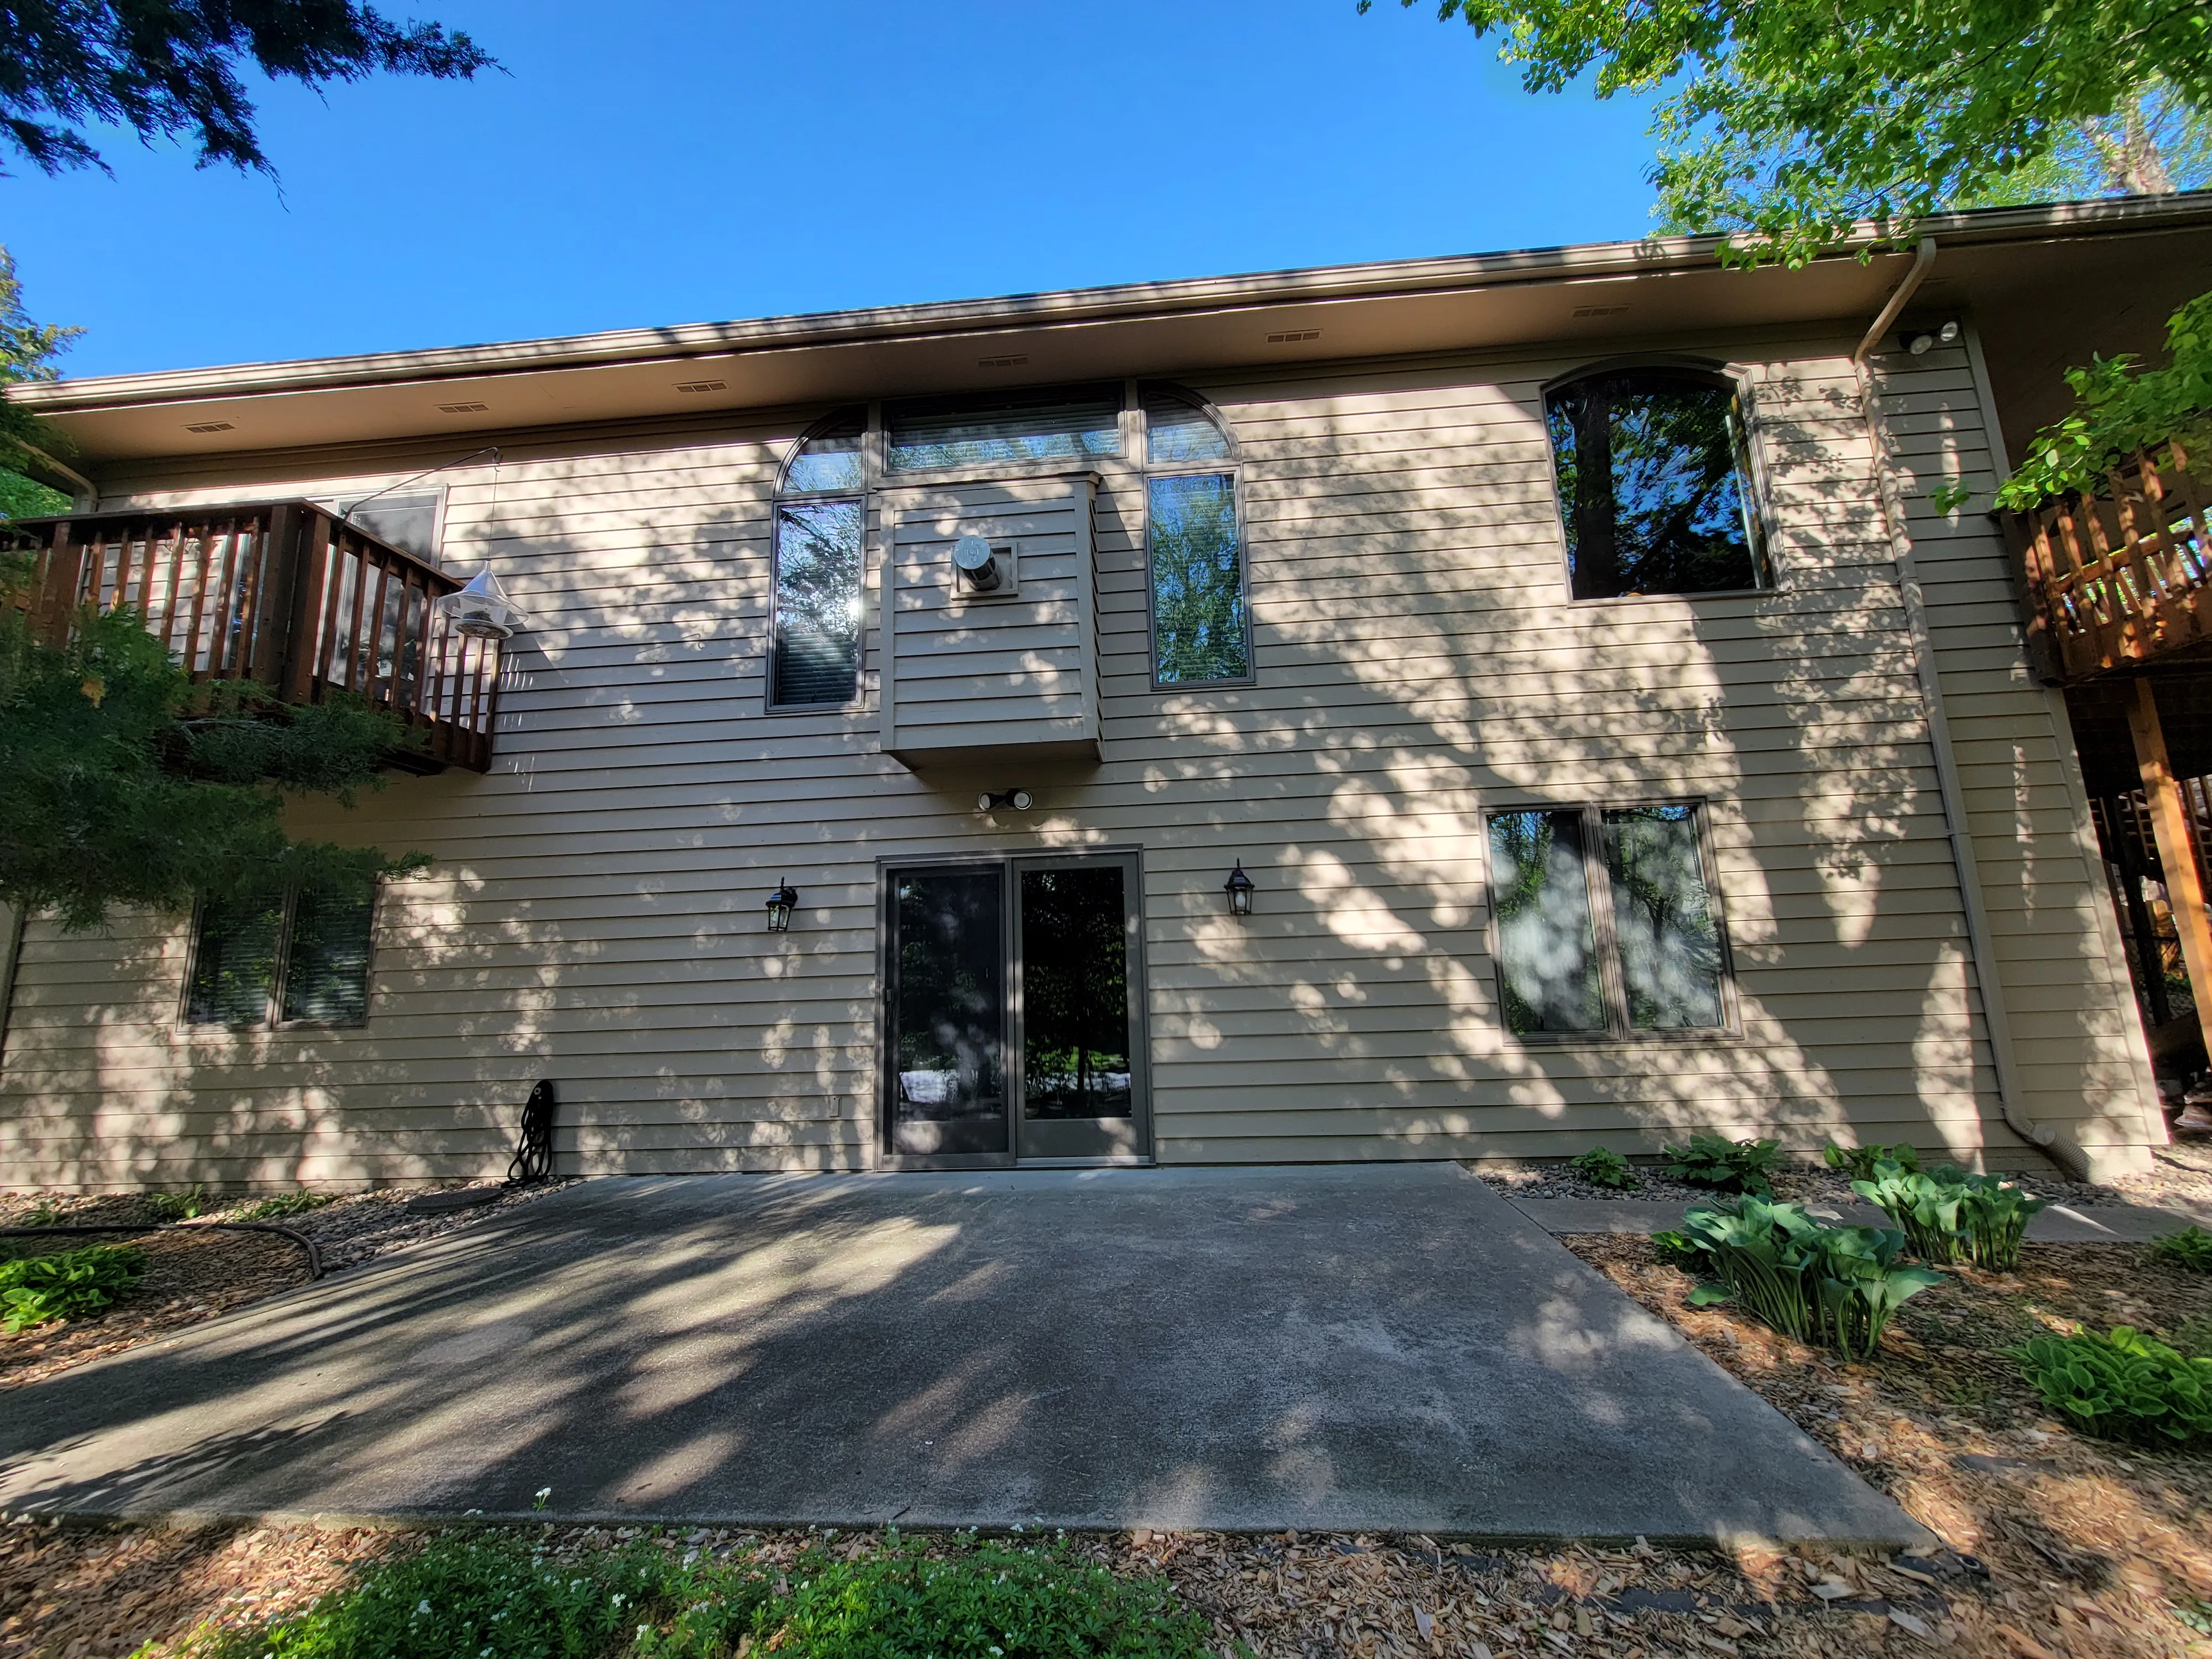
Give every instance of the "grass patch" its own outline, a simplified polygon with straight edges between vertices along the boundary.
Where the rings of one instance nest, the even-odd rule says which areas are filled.
[[[293,1617],[253,1629],[208,1633],[188,1645],[198,1659],[700,1659],[772,1650],[790,1659],[1207,1659],[1206,1625],[1177,1606],[1164,1580],[1121,1578],[1051,1547],[1018,1548],[958,1535],[948,1540],[899,1540],[849,1560],[815,1548],[775,1569],[746,1556],[718,1562],[647,1539],[622,1550],[570,1559],[551,1554],[527,1534],[441,1534],[416,1554],[368,1566],[356,1583]]]
[[[129,1245],[94,1245],[78,1249],[0,1262],[0,1329],[12,1335],[31,1327],[99,1310],[109,1305],[137,1283],[145,1267],[144,1251]]]
[[[276,1195],[249,1205],[231,1216],[229,1219],[243,1222],[274,1221],[318,1209],[334,1201],[334,1194],[301,1191]]]

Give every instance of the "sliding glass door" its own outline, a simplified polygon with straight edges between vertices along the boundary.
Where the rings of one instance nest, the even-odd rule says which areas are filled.
[[[962,1165],[1023,1162],[1122,1160],[1148,1156],[1150,1145],[1142,1033],[1141,958],[1137,860],[1126,854],[896,867],[885,872],[885,1152],[894,1158]]]

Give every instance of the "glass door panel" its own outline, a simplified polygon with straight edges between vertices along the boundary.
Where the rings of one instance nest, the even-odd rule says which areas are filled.
[[[1009,1153],[1005,1069],[1006,987],[1003,868],[995,866],[893,872],[890,920],[891,1074],[890,1150],[896,1154],[929,1157]]]
[[[1143,1150],[1141,1060],[1133,1035],[1140,1030],[1132,971],[1132,945],[1136,935],[1134,860],[1115,856],[1050,862],[1024,860],[1016,871],[1020,1073],[1018,1152],[1023,1158],[1122,1157]]]

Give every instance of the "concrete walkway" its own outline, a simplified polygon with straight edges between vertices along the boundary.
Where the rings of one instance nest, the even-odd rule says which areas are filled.
[[[609,1180],[586,1183],[417,1249],[9,1395],[0,1418],[0,1508],[42,1511],[526,1515],[548,1486],[546,1516],[789,1522],[1404,1529],[1507,1536],[1925,1538],[1902,1512],[1455,1164],[1389,1167]]]
[[[1554,1236],[1605,1233],[1648,1234],[1680,1228],[1686,1205],[1680,1201],[1632,1199],[1542,1198],[1510,1197],[1505,1201]],[[2078,1207],[2056,1203],[2030,1218],[2027,1238],[2034,1243],[2142,1243],[2204,1222],[2207,1218],[2193,1213],[2123,1205]],[[1887,1227],[1893,1224],[1879,1207],[1857,1202],[1837,1204],[1816,1202],[1806,1206],[1808,1215],[1832,1224]]]

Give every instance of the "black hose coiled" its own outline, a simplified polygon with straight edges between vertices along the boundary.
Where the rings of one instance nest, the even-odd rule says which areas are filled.
[[[535,1085],[523,1109],[516,1151],[508,1168],[507,1185],[526,1186],[549,1178],[552,1172],[552,1133],[556,1097],[553,1081],[544,1079]]]

